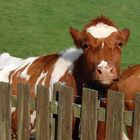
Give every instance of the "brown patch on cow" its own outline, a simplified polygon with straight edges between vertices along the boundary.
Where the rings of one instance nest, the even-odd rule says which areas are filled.
[[[133,65],[135,66],[130,66],[123,71],[121,75],[117,84],[116,83],[117,90],[122,92],[124,94],[125,100],[125,109],[130,111],[134,111],[135,107],[135,97],[136,93],[139,93],[140,91],[140,65]],[[133,126],[129,127],[127,127],[127,130],[128,136],[130,140],[133,138]]]
[[[126,104],[128,110],[134,110],[135,104],[135,94],[138,92],[140,92],[140,65],[133,65],[135,66],[131,66],[124,70],[121,75],[119,81],[117,85],[119,91],[122,91],[124,93],[126,102],[125,104]]]
[[[12,93],[13,95],[17,95],[18,94],[17,91],[17,86],[19,83],[28,84],[29,84],[30,88],[31,97],[32,96],[34,97],[35,84],[42,71],[47,72],[48,72],[48,75],[52,72],[53,68],[52,66],[53,66],[56,61],[58,57],[58,56],[56,53],[55,55],[43,56],[34,61],[32,65],[29,68],[27,72],[30,77],[28,81],[25,79],[20,77],[21,74],[27,66],[27,65],[23,68],[19,69],[16,73],[15,71],[17,70],[12,71],[10,74],[9,79],[13,80],[12,81]],[[47,86],[49,86],[49,83],[46,83]],[[47,79],[51,78],[48,76]]]
[[[99,17],[95,18],[97,19],[91,20],[91,22],[86,25],[85,25],[84,29],[85,31],[88,27],[97,25],[98,23],[102,23],[106,24],[110,26],[112,26],[116,28],[118,27],[114,24],[116,23],[114,23],[106,17],[105,16],[101,16]]]

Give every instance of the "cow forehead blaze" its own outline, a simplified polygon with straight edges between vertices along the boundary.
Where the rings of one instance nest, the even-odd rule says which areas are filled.
[[[114,32],[117,32],[118,30],[116,27],[107,25],[108,24],[101,23],[97,23],[99,24],[88,27],[86,31],[89,33],[95,38],[101,39],[102,38],[106,38]]]

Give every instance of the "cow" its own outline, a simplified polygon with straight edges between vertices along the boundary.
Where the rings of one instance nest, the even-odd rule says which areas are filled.
[[[125,69],[121,75],[116,87],[116,90],[120,91],[124,94],[125,100],[125,106],[126,110],[130,111],[134,111],[135,107],[135,97],[136,93],[139,93],[140,91],[140,64],[136,65],[130,66],[126,69]],[[128,135],[129,139],[132,140],[133,138],[133,126],[129,127],[127,127]]]
[[[105,87],[105,91],[109,88],[112,83],[118,80],[120,71],[121,54],[123,46],[125,45],[129,37],[130,32],[128,28],[122,30],[117,27],[113,22],[104,16],[100,16],[93,20],[89,24],[85,25],[82,31],[78,31],[78,30],[70,26],[69,31],[71,36],[74,42],[75,46],[74,48],[70,48],[65,51],[58,53],[54,54],[35,57],[31,57],[26,59],[21,60],[20,64],[15,69],[8,71],[8,75],[5,79],[12,84],[12,94],[17,96],[17,83],[25,83],[30,85],[30,92],[31,96],[36,97],[36,85],[40,84],[41,85],[50,87],[50,92],[52,91],[53,83],[58,82],[64,83],[74,89],[74,97],[78,96],[82,96],[82,89],[83,85],[89,88],[91,84],[94,89],[100,89],[100,87]],[[12,128],[15,132],[17,128],[15,121],[15,114],[12,120]],[[77,135],[73,135],[73,139],[77,140]],[[50,100],[52,100],[52,96],[50,96]],[[1,72],[4,68],[0,70],[0,74]],[[76,101],[76,97],[74,100]],[[100,139],[100,137],[97,138]]]
[[[124,95],[124,99],[125,109],[129,111],[134,111],[135,109],[135,97],[136,93],[139,93],[140,91],[140,64],[136,64],[138,65],[127,66],[129,67],[124,70],[123,71],[120,75],[119,80],[115,82],[111,85],[110,89],[122,92]],[[128,136],[128,139],[124,134],[124,139],[122,140],[132,140],[133,138],[133,126],[127,126],[126,128]],[[100,121],[100,126],[99,131],[102,131],[102,140],[105,140],[105,127],[106,127],[105,123],[101,122]],[[102,102],[102,106],[106,108],[107,102],[107,97],[106,100],[103,104]]]

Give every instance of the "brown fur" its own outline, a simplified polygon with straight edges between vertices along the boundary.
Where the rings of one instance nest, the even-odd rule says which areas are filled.
[[[87,29],[89,27],[93,25],[95,25],[99,23],[103,23],[108,25],[111,26],[118,28],[113,22],[106,17],[105,16],[101,16],[99,17],[95,18],[97,19],[91,20],[91,22],[84,26],[86,27],[83,28]]]

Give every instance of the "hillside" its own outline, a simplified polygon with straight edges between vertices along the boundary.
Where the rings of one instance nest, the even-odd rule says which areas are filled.
[[[123,67],[132,64],[140,63],[140,30],[139,32],[140,24],[140,20],[139,16],[140,8],[140,0],[130,0],[128,3],[128,0],[116,0],[118,1],[110,0],[100,0],[96,1],[90,0],[62,0],[60,1],[56,0],[26,0],[1,0],[0,3],[0,52],[8,52],[12,54],[19,57],[27,57],[35,55],[39,55],[57,52],[66,48],[72,46],[72,40],[69,34],[69,25],[78,28],[79,30],[90,20],[100,15],[104,15],[110,18],[119,25],[120,28],[128,27],[131,31],[131,35],[129,40],[123,51],[123,59],[122,63]]]

